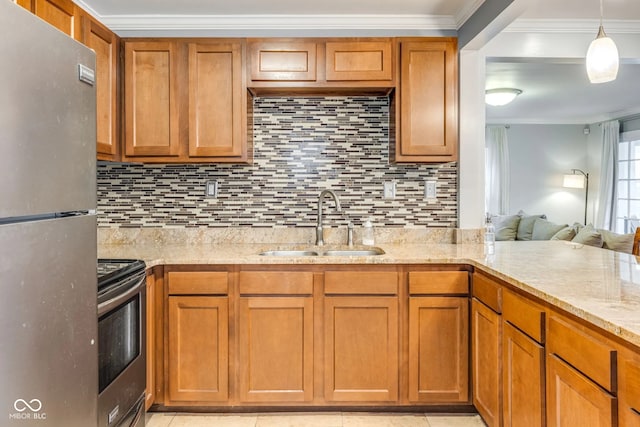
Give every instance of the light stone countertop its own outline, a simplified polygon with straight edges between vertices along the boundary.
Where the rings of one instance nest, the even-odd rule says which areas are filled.
[[[270,257],[258,255],[262,250],[302,248],[300,245],[259,243],[249,244],[198,244],[184,245],[143,243],[139,244],[101,244],[98,249],[99,258],[132,258],[145,260],[148,266],[182,264],[365,264],[373,265],[396,264],[469,264],[497,277],[551,304],[567,311],[635,345],[640,347],[640,266],[637,259],[632,255],[559,241],[534,241],[530,242],[497,242],[495,256],[485,257],[482,244],[452,244],[382,243],[378,245],[387,253],[379,256],[357,257]]]

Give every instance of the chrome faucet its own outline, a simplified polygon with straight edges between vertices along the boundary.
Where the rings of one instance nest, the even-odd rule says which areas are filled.
[[[317,225],[316,228],[316,245],[320,246],[324,245],[323,235],[322,214],[322,204],[323,200],[327,194],[331,195],[335,202],[337,211],[340,212],[341,208],[339,200],[337,194],[332,190],[326,189],[319,194],[318,203]]]

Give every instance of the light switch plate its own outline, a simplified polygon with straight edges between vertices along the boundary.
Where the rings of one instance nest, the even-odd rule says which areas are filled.
[[[424,198],[429,201],[434,201],[437,199],[436,188],[436,181],[425,181],[424,184]]]
[[[383,196],[384,199],[395,199],[396,195],[396,181],[391,180],[393,181],[384,181],[384,185]]]
[[[207,198],[217,198],[218,196],[218,182],[215,180],[209,180],[207,181],[206,182],[206,189],[205,194]]]

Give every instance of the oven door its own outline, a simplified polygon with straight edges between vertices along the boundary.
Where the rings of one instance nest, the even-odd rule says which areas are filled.
[[[131,412],[145,392],[146,382],[146,290],[145,275],[141,274],[131,278],[118,287],[119,293],[107,301],[98,304],[98,333],[99,387],[98,410],[98,427],[120,426]],[[141,408],[141,417],[144,421],[144,404]]]

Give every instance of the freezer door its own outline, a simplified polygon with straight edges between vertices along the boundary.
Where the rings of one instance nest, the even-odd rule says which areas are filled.
[[[95,86],[79,81],[79,63],[95,70],[95,53],[12,2],[2,1],[0,5],[0,28],[12,36],[0,39],[2,58],[0,69],[0,172],[0,218],[25,216],[68,211],[96,209],[96,105]]]
[[[0,225],[0,347],[0,421],[1,426],[88,427],[97,425],[98,368],[97,334],[96,218],[92,215],[23,223]]]

